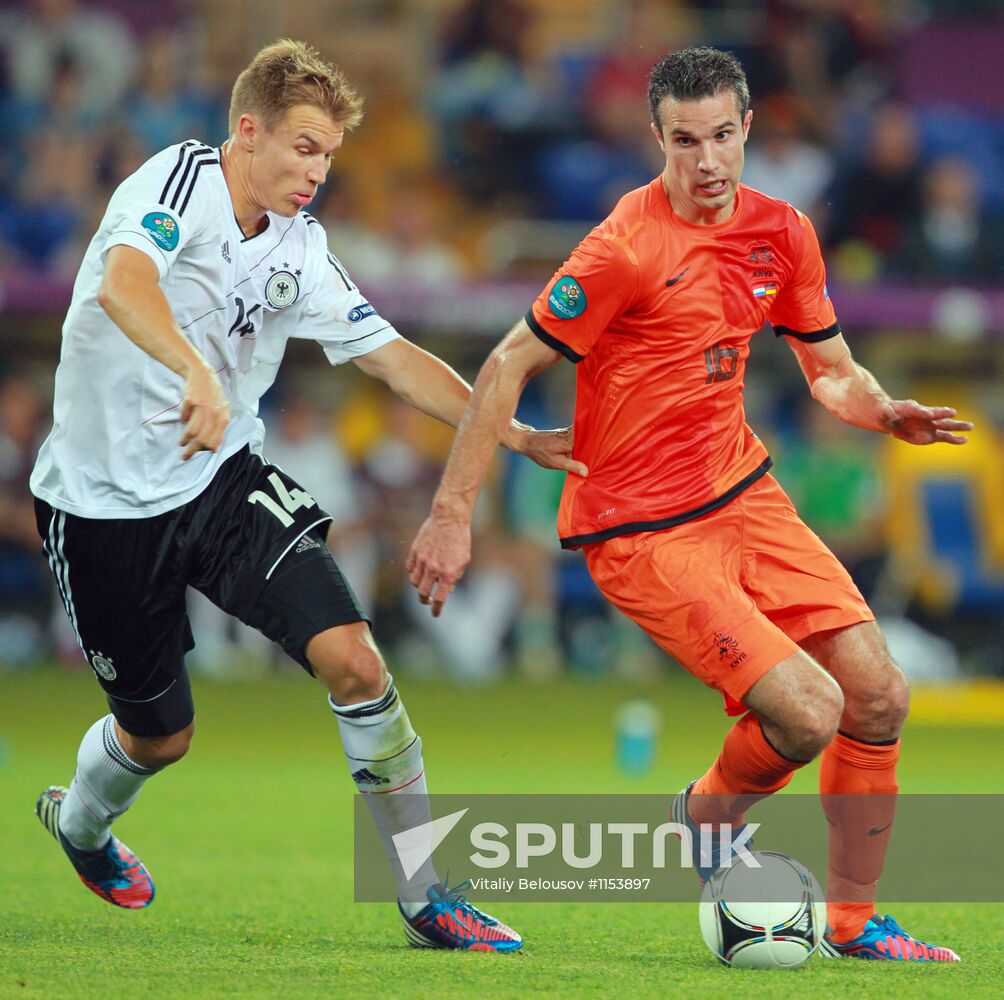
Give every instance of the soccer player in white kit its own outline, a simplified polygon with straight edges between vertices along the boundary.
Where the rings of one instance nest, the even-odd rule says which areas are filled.
[[[111,825],[136,799],[146,779],[186,754],[194,730],[194,708],[183,657],[194,646],[183,600],[188,584],[277,642],[326,686],[353,779],[374,808],[398,887],[406,938],[417,947],[508,951],[521,947],[521,936],[439,882],[430,862],[407,882],[388,839],[393,832],[429,820],[421,746],[351,590],[322,542],[330,520],[306,490],[264,459],[258,400],[273,382],[289,337],[316,339],[333,365],[351,361],[421,410],[456,427],[469,396],[469,386],[445,364],[406,340],[364,298],[327,246],[323,227],[303,211],[313,198],[345,133],[361,119],[361,101],[339,72],[303,43],[284,40],[262,49],[235,82],[230,109],[230,139],[218,149],[194,140],[170,147],[148,160],[116,190],[76,278],[55,379],[54,428],[41,449],[31,481],[40,535],[81,648],[112,709],[84,735],[70,789],[52,786],[39,797],[37,811],[87,887],[112,904],[137,909],[153,901],[154,883],[136,855],[111,834]],[[506,444],[550,468],[568,469],[571,444],[567,431],[533,431],[513,422]]]

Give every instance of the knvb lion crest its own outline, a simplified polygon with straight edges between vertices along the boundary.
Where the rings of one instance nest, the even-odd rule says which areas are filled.
[[[747,259],[752,263],[756,264],[771,265],[774,261],[774,254],[772,248],[766,244],[755,244],[750,247]]]
[[[726,632],[719,631],[714,634],[714,641],[720,659],[726,662],[734,669],[748,658],[748,654],[740,649],[738,641]]]

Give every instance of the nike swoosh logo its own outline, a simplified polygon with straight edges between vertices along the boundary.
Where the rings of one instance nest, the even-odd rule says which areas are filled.
[[[891,822],[880,828],[873,828],[868,831],[869,836],[875,836],[883,832],[891,827],[892,823]]]
[[[665,283],[665,287],[670,287],[674,285],[680,281],[689,269],[689,265],[675,277],[667,280]]]

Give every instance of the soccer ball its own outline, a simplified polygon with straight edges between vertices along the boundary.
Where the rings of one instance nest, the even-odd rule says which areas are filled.
[[[739,968],[798,968],[811,956],[818,946],[825,931],[826,915],[824,896],[818,881],[804,866],[783,854],[758,850],[752,854],[761,867],[755,868],[737,860],[732,867],[719,869],[706,883],[700,904],[700,926],[705,941],[714,955],[726,965]]]

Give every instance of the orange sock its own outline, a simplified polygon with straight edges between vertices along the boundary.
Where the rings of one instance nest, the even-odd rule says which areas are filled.
[[[897,790],[896,768],[899,752],[899,740],[876,744],[862,742],[839,730],[837,734],[821,756],[820,787],[824,812],[830,824],[827,894],[827,914],[833,939],[839,943],[847,942],[861,933],[867,920],[875,913],[877,883],[883,867],[894,815]]]
[[[787,785],[794,771],[807,763],[786,758],[771,745],[764,734],[759,719],[750,711],[734,725],[727,735],[721,753],[707,773],[696,782],[690,802],[690,816],[697,823],[743,823],[745,810],[757,801]]]

